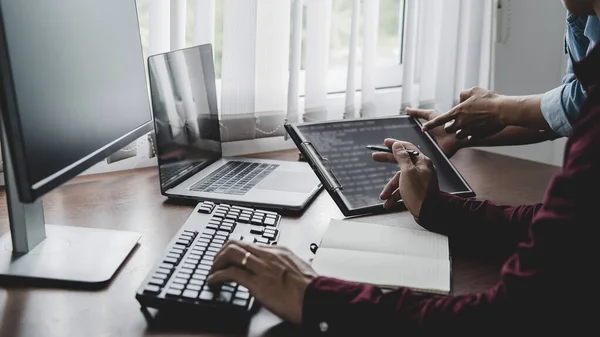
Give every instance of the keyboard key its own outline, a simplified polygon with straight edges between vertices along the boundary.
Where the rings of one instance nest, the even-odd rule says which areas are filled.
[[[189,234],[193,236],[197,234],[197,231],[187,230],[187,229],[182,232],[188,234]]]
[[[144,293],[154,294],[158,294],[160,291],[160,287],[156,285],[149,285],[144,289]]]
[[[235,300],[231,303],[234,305],[241,307],[245,307],[247,303],[247,301],[242,299],[233,299]]]
[[[218,239],[213,239],[213,241],[212,242],[223,245],[224,244],[226,240],[221,239],[217,238]]]
[[[186,251],[184,250],[188,247],[187,246],[178,244],[174,244],[172,248],[181,250],[182,251]]]
[[[211,257],[215,257],[218,252],[208,251],[204,254],[204,257],[210,256]]]
[[[253,216],[255,218],[259,218],[263,219],[264,218],[266,214],[264,212],[260,211],[256,211]]]
[[[180,272],[177,274],[177,278],[188,279],[192,276],[191,274],[184,272]]]
[[[189,279],[177,277],[172,281],[175,283],[184,285],[187,284],[188,280]]]
[[[192,270],[194,270],[196,266],[193,264],[188,263],[184,263],[183,266],[183,268],[188,268]]]
[[[186,287],[186,289],[195,291],[197,292],[201,290],[202,289],[202,285],[188,284]],[[196,298],[198,294],[196,292]]]
[[[231,281],[232,282],[227,282],[223,284],[234,288],[238,286],[239,285],[235,282]]]
[[[212,210],[212,207],[208,206],[203,206],[205,205],[201,206],[198,210],[199,213],[210,214]]]
[[[193,239],[195,235],[188,233],[185,232],[181,234],[180,237],[181,240],[193,240]]]
[[[192,290],[184,290],[181,296],[184,298],[191,299],[197,299],[198,297],[198,291]]]
[[[249,290],[245,287],[241,285],[239,285],[238,288],[238,292],[249,292]]]
[[[255,238],[255,243],[264,244],[266,245],[269,244],[269,240],[265,238],[261,238],[263,237],[259,238]]]
[[[209,223],[206,227],[208,229],[214,230],[218,230],[220,225],[221,224],[213,224]]]
[[[198,266],[196,272],[198,272],[198,270],[203,270],[210,271],[211,268],[212,267],[207,265],[201,264],[199,265]]]
[[[169,289],[166,294],[167,297],[178,297],[180,296],[182,292],[181,290],[173,289]]]
[[[211,237],[206,238],[204,237],[200,237],[202,238],[198,239],[197,244],[200,243],[204,243],[209,244],[211,239],[212,239],[212,235]]]
[[[179,259],[181,256],[181,254],[169,253],[165,256],[169,258],[175,258],[173,259],[179,260]]]
[[[169,257],[165,257],[164,260],[164,262],[175,264],[177,264],[178,260],[177,258]]]
[[[272,233],[263,233],[263,237],[270,240],[275,240],[276,236],[276,234],[271,232]]]
[[[255,226],[251,226],[250,231],[251,234],[255,234],[259,235],[263,234],[264,230],[264,228],[263,227]]]
[[[201,259],[202,255],[203,254],[198,254],[193,251],[188,254],[188,258],[197,259]]]
[[[213,213],[213,216],[223,218],[225,218],[226,214],[227,213],[222,211],[218,210]]]
[[[239,291],[235,293],[235,297],[241,299],[248,299],[250,298],[250,294],[247,292],[239,292]]]
[[[189,285],[193,285],[202,286],[204,285],[204,280],[196,279],[192,279],[189,281]],[[202,275],[200,276],[204,276],[206,279],[206,276]],[[199,288],[198,290],[200,290]]]
[[[221,248],[219,247],[211,247],[213,246],[206,248],[206,253],[204,254],[208,254],[210,252],[217,253],[221,251]]]
[[[214,261],[214,257],[212,256],[207,256],[202,259],[205,261],[212,261],[210,262]]]
[[[203,265],[212,266],[212,264],[213,262],[208,260],[202,259],[204,260],[200,261],[200,264]]]
[[[260,225],[264,224],[263,223],[262,219],[260,218],[256,218],[254,216],[251,220],[251,224]]]
[[[151,284],[153,284],[159,286],[163,286],[165,283],[165,279],[162,279],[153,277],[149,282]]]
[[[230,213],[226,215],[226,219],[237,220],[238,216],[238,215]]]
[[[171,248],[170,253],[175,254],[183,254],[184,250],[176,248]]]
[[[235,222],[234,220],[230,219],[225,219],[222,221],[222,225],[225,224],[233,225]]]
[[[189,264],[196,265],[199,263],[200,259],[196,258],[188,257],[185,261],[185,263]]]
[[[167,272],[165,273],[170,273],[170,270],[174,268],[174,265],[169,263],[161,263],[159,266],[159,270],[164,270]]]
[[[184,285],[180,284],[173,283],[175,284],[171,284],[169,288],[171,289],[182,290],[184,289]]]
[[[206,290],[205,290],[201,292],[199,296],[200,299],[208,301],[212,300],[214,297],[214,293],[210,291]]]
[[[208,274],[209,274],[209,270],[199,269],[192,275],[193,280],[194,279],[196,279],[205,280]]]
[[[268,226],[275,226],[276,224],[276,219],[268,217],[264,219],[264,224]]]
[[[213,235],[217,232],[215,230],[207,229],[206,228],[203,232],[203,234],[212,235]]]
[[[216,301],[225,303],[229,303],[231,300],[233,296],[232,292],[225,291],[221,291],[217,296]]]
[[[181,272],[189,274],[193,274],[195,269],[195,265],[193,268],[189,268],[183,267],[180,269],[180,273]]]
[[[240,216],[237,220],[238,222],[243,223],[250,223],[251,219],[250,217],[244,216]]]
[[[235,227],[235,225],[221,225],[220,228],[220,230],[228,233],[234,232],[233,231]]]
[[[208,239],[208,240],[212,239],[212,235],[206,234],[203,233],[200,237],[202,239]]]
[[[223,286],[222,284],[221,291],[232,292],[232,294],[235,290],[235,288],[229,285],[224,284]]]

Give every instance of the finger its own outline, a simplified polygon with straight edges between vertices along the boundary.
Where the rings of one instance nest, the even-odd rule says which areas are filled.
[[[455,120],[445,124],[444,128],[445,132],[449,134],[455,133],[459,130],[461,129],[462,125],[459,121]]]
[[[233,266],[238,267],[244,267],[248,270],[254,273],[259,273],[266,269],[266,264],[258,257],[250,251],[238,245],[239,241],[225,246],[216,256],[211,269],[211,273],[216,271],[226,269]],[[244,259],[247,252],[251,252],[246,261],[246,265],[242,266],[242,262]]]
[[[399,190],[400,189],[396,189],[384,203],[383,206],[386,209],[390,209],[394,207],[401,198],[401,196]]]
[[[392,138],[388,138],[384,139],[384,144],[386,147],[390,147],[394,145],[394,143],[398,142],[399,140]]]
[[[403,147],[407,149],[405,150],[410,150],[418,152],[421,150],[418,147],[413,144],[409,142],[401,141],[396,141],[397,143],[401,143]],[[390,145],[393,146],[393,145],[394,144]]]
[[[385,186],[383,190],[380,195],[380,199],[382,200],[386,200],[392,195],[394,191],[398,189],[400,176],[401,175],[401,171],[399,171],[393,176]]]
[[[442,125],[455,119],[455,109],[453,109],[448,112],[441,115],[435,118],[424,124],[422,130],[424,131],[428,131]]]
[[[419,168],[420,169],[428,169],[430,170],[434,168],[433,163],[430,158],[422,154],[415,158],[415,166]]]
[[[378,162],[391,163],[396,164],[397,162],[393,154],[384,152],[375,152],[373,153],[372,154],[372,159]]]
[[[434,118],[436,110],[432,110],[418,109],[407,108],[406,111],[408,115],[414,118],[418,118],[427,120],[428,121]]]
[[[256,277],[257,276],[248,271],[237,267],[232,266],[225,269],[216,271],[210,274],[207,280],[208,285],[215,285],[224,283],[232,281],[242,285],[248,288],[251,288],[250,284],[253,284]]]
[[[409,168],[414,167],[414,164],[408,152],[407,153],[407,148],[405,144],[410,144],[408,143],[399,141],[395,143],[392,147],[393,154],[396,160],[400,167],[400,171],[411,169]]]

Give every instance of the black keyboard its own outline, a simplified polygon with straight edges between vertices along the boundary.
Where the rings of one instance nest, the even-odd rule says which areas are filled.
[[[206,280],[215,257],[227,240],[234,239],[252,243],[275,245],[279,237],[281,216],[277,213],[255,209],[214,203],[206,201],[199,203],[178,232],[171,241],[162,256],[147,276],[137,291],[136,298],[143,308],[154,308],[160,310],[198,310],[221,311],[227,315],[247,315],[254,310],[255,303],[254,298],[245,287],[232,282],[221,285],[219,289],[207,286]]]

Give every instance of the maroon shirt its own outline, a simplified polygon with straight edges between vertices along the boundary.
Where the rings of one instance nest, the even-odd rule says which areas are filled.
[[[324,334],[373,336],[430,334],[447,335],[463,334],[486,336],[507,333],[512,335],[560,333],[563,329],[582,331],[590,327],[597,334],[598,311],[600,278],[595,276],[600,266],[598,250],[600,218],[600,90],[596,85],[600,83],[600,47],[596,47],[585,60],[575,64],[575,73],[588,92],[588,99],[581,110],[580,119],[574,126],[566,147],[562,171],[554,176],[548,187],[542,204],[513,207],[496,205],[490,202],[465,199],[443,193],[428,197],[421,208],[420,222],[425,228],[448,235],[452,246],[483,252],[487,247],[506,255],[498,283],[485,292],[454,296],[439,296],[419,293],[403,288],[384,294],[377,287],[352,283],[325,277],[318,277],[309,286],[304,297],[303,324],[309,333]]]

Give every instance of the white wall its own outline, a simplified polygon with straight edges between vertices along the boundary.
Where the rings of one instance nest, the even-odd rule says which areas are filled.
[[[500,30],[495,48],[493,64],[492,89],[501,94],[514,95],[523,95],[543,93],[559,85],[566,69],[567,58],[564,52],[564,41],[566,10],[560,0],[498,0],[504,6],[504,11],[498,17],[498,26]],[[560,166],[562,161],[565,139],[533,145],[513,147],[485,148],[490,151]]]

